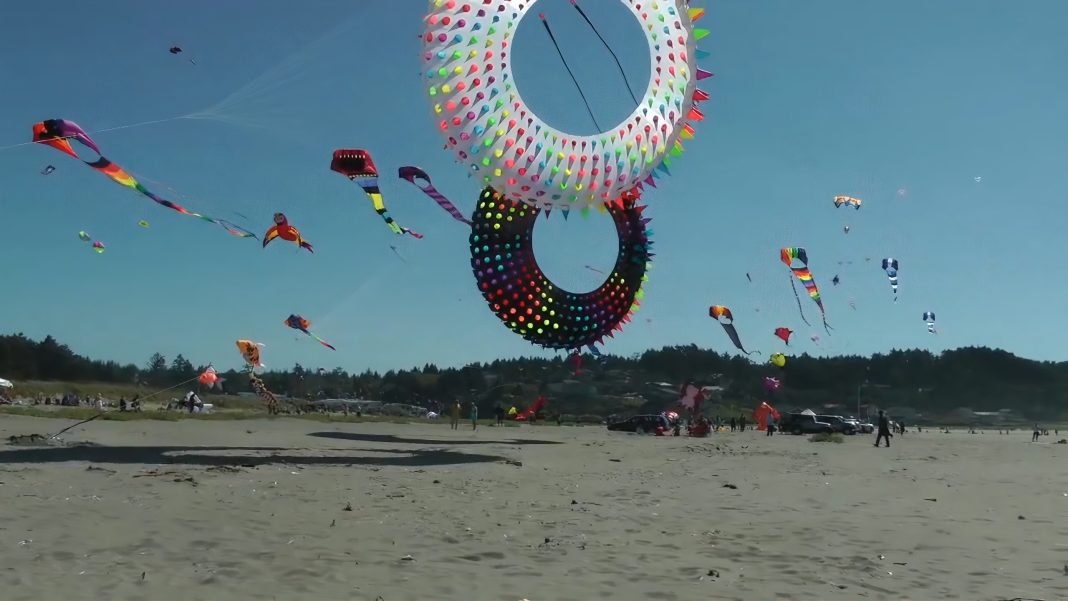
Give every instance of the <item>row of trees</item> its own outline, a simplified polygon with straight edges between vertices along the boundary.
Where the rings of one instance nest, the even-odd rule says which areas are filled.
[[[415,404],[456,399],[528,404],[537,394],[550,394],[559,410],[571,413],[611,413],[620,399],[646,399],[649,410],[670,401],[671,390],[686,381],[721,387],[724,401],[745,408],[769,397],[762,384],[763,376],[778,376],[784,384],[771,401],[785,407],[817,407],[834,402],[851,406],[862,389],[865,402],[886,406],[909,406],[932,414],[966,406],[976,410],[1014,409],[1026,415],[1047,417],[1061,414],[1068,406],[1068,363],[1041,362],[1021,358],[1002,350],[970,347],[934,354],[921,350],[894,351],[869,357],[853,356],[818,358],[805,355],[790,357],[784,369],[691,346],[653,349],[632,357],[606,356],[602,361],[585,355],[581,375],[576,375],[573,359],[516,358],[454,368],[439,368],[431,363],[414,369],[351,373],[339,367],[331,371],[307,370],[298,364],[291,369],[263,374],[263,380],[274,393],[304,398],[354,397]],[[135,383],[164,388],[194,379],[205,366],[195,366],[180,354],[170,360],[156,352],[143,367],[82,357],[50,336],[38,342],[19,334],[0,337],[0,376],[12,379]],[[232,371],[222,374],[226,393],[249,391],[246,375]]]

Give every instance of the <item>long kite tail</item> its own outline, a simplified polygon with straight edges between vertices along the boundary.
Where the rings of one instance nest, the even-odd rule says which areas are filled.
[[[635,95],[632,89],[629,81],[618,57],[580,6],[578,5],[577,0],[571,0],[571,3],[594,32],[611,55],[615,61],[617,67],[623,78],[631,98],[635,105],[640,104]]]
[[[310,336],[319,342],[324,346],[333,350],[338,350],[334,346],[330,344],[315,334],[311,332],[307,332],[309,336]]]
[[[455,219],[470,226],[472,222],[464,216],[460,210],[446,197],[435,188],[428,175],[422,170],[417,167],[411,166],[404,166],[399,168],[398,173],[399,177],[408,181],[420,189],[428,196],[434,200],[439,206],[445,210]],[[417,178],[427,181],[425,185],[416,182]]]
[[[599,125],[585,95],[574,74],[568,64],[555,38],[543,13],[539,15],[544,27],[548,34],[560,58],[564,65],[581,97],[586,109],[594,124],[598,131],[602,129]]]
[[[804,315],[802,305],[798,294],[796,290],[793,273],[791,272],[789,276],[791,287],[795,296],[799,310],[802,319],[805,324],[811,327],[811,324],[807,320]]]
[[[395,233],[399,235],[406,233],[411,233],[420,239],[423,236],[417,235],[396,223],[385,206],[377,181],[377,177],[367,177],[358,179],[354,178],[350,178],[360,187],[361,187],[371,200],[375,210],[382,218],[390,229]]]
[[[161,197],[149,190],[126,171],[106,158],[102,156],[93,162],[83,160],[86,164],[110,178],[115,182],[135,190],[162,206],[169,208],[182,214],[190,216],[219,225],[229,233],[237,237],[259,239],[255,234],[226,220],[211,217],[191,211],[176,203]]]

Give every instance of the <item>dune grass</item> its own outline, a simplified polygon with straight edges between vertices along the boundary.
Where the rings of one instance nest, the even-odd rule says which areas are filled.
[[[842,434],[838,433],[818,433],[809,437],[809,442],[827,442],[839,444],[844,443],[844,438]]]

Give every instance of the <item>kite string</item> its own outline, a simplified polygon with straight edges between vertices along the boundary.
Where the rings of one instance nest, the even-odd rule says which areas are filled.
[[[576,0],[571,0],[571,3],[594,32],[614,59],[627,87],[628,92],[633,101],[636,105],[640,104],[635,95],[632,89],[629,81],[618,57],[596,27],[578,4]]]
[[[602,128],[597,122],[596,118],[578,81],[568,64],[552,32],[544,14],[540,14],[541,21],[553,44],[561,60],[564,65],[581,97],[587,111],[596,128],[600,131]]]
[[[103,416],[107,412],[103,411],[99,411],[98,413],[88,418],[61,430],[49,437],[49,440],[56,439],[59,435],[76,427],[94,420]],[[153,397],[163,393],[183,386],[188,383],[198,379],[199,375],[165,389],[160,390],[156,392],[140,398],[138,400],[142,401]]]

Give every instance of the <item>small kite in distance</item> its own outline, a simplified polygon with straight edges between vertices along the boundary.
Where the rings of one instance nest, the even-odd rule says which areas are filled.
[[[928,332],[933,334],[937,333],[935,326],[936,317],[934,313],[930,311],[923,312],[923,319],[926,323]]]
[[[832,284],[836,286],[840,284],[840,279],[838,275],[836,274],[832,279]]]
[[[183,54],[183,49],[179,46],[175,45],[169,48],[169,52],[173,55]],[[193,58],[188,58],[189,62],[194,65],[197,64]]]
[[[336,348],[313,333],[309,331],[310,326],[310,322],[306,319],[299,315],[291,314],[285,321],[285,325],[291,328],[302,331],[307,335],[313,338],[319,342],[324,346],[332,350],[336,350]]]
[[[138,225],[143,228],[148,228],[150,227],[150,223],[146,220],[138,220]]]
[[[850,205],[856,210],[860,209],[863,202],[861,199],[842,195],[838,195],[834,197],[834,203],[836,208],[839,208],[844,205]]]
[[[778,337],[784,341],[788,346],[790,337],[794,332],[788,328],[784,327],[777,327],[774,331],[774,335]]]
[[[47,165],[40,173],[45,176],[49,175],[55,171],[55,167],[52,165]]]

